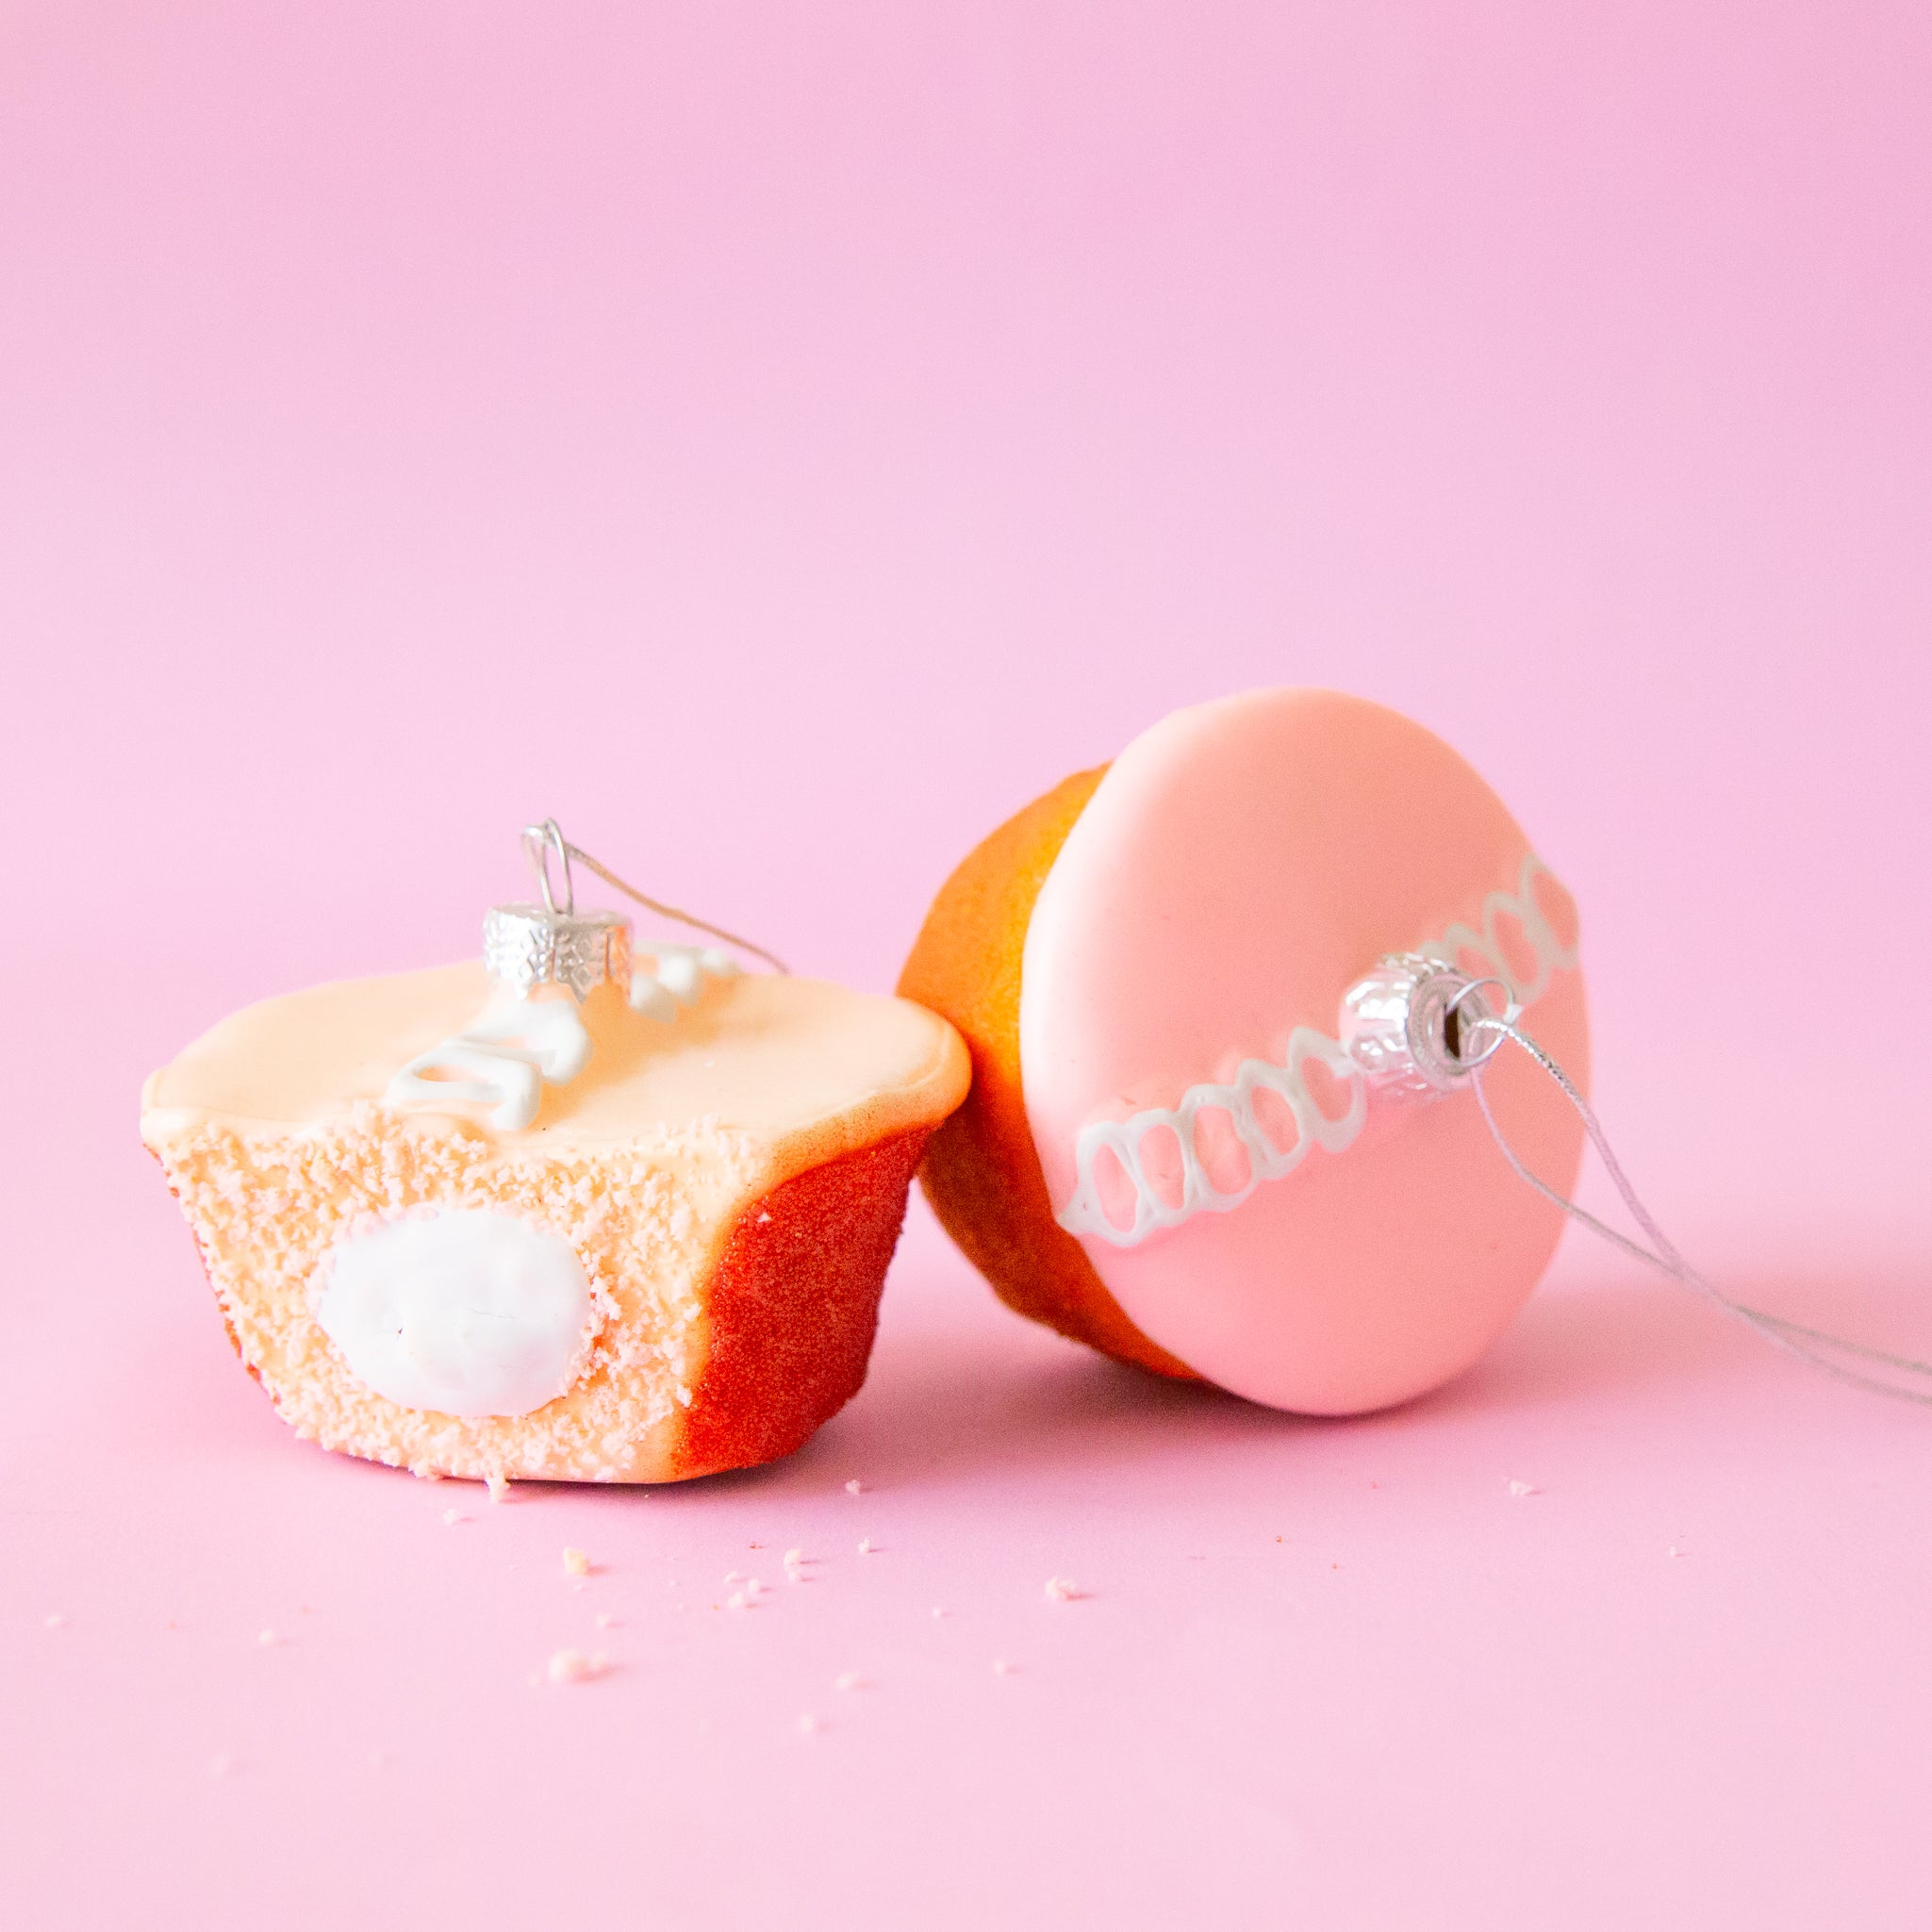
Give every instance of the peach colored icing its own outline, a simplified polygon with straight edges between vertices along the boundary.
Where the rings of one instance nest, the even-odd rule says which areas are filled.
[[[1519,1000],[1534,999],[1533,1031],[1580,1082],[1587,1081],[1587,1039],[1572,905],[1493,793],[1453,751],[1395,712],[1336,693],[1283,690],[1252,693],[1175,714],[1135,741],[1110,768],[1070,834],[1036,901],[1024,948],[1020,1059],[1030,1123],[1051,1197],[1110,1291],[1143,1332],[1207,1377],[1255,1400],[1319,1413],[1370,1409],[1431,1388],[1471,1362],[1530,1291],[1555,1246],[1562,1216],[1509,1173],[1467,1092],[1429,1103],[1370,1102],[1333,1037],[1343,993],[1386,952],[1426,950],[1505,979]],[[1577,1165],[1581,1126],[1527,1063],[1508,1055],[1486,1077],[1498,1117],[1533,1169],[1565,1189]],[[1313,1145],[1346,1158],[1303,1160]]]
[[[487,1126],[488,1139],[506,1150],[586,1146],[702,1124],[751,1134],[788,1173],[943,1115],[965,1086],[964,1049],[949,1029],[919,1006],[807,979],[748,975],[717,981],[669,1025],[633,1012],[614,987],[600,985],[579,1008],[561,988],[546,988],[522,1008],[552,1004],[586,1030],[591,1046],[577,1078],[542,1084],[537,1111],[522,1128]],[[300,1128],[348,1115],[361,1103],[383,1103],[399,1070],[420,1063],[487,1013],[504,1011],[482,964],[331,983],[252,1005],[223,1020],[150,1079],[143,1096],[143,1135],[152,1143],[174,1126],[206,1119]],[[449,1082],[445,1110],[414,1088],[405,1098],[426,1131],[485,1132],[493,1096],[466,1094],[461,1081]]]

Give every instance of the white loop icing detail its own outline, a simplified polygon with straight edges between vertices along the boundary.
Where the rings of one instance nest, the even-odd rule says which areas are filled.
[[[1313,1146],[1337,1155],[1353,1144],[1367,1120],[1367,1091],[1362,1071],[1339,1042],[1314,1028],[1299,1026],[1291,1034],[1283,1065],[1251,1058],[1242,1063],[1232,1083],[1204,1082],[1189,1087],[1175,1109],[1145,1109],[1125,1120],[1094,1122],[1082,1130],[1076,1143],[1077,1186],[1055,1218],[1072,1234],[1094,1234],[1116,1247],[1134,1247],[1159,1230],[1175,1226],[1202,1212],[1226,1213],[1239,1206],[1264,1181],[1280,1179],[1295,1169]],[[1576,968],[1577,949],[1562,947],[1535,901],[1534,883],[1549,869],[1526,853],[1515,892],[1494,892],[1483,902],[1480,933],[1460,922],[1412,950],[1445,964],[1479,960],[1482,977],[1494,977],[1507,986],[1513,1007],[1527,1007],[1545,991],[1555,971]],[[1195,1142],[1197,1116],[1210,1109],[1224,1110],[1248,1156],[1249,1178],[1239,1190],[1215,1189],[1201,1165]],[[1178,1203],[1162,1201],[1140,1160],[1146,1136],[1159,1129],[1171,1130],[1180,1143],[1182,1180]],[[1115,1157],[1133,1195],[1133,1219],[1123,1229],[1104,1212],[1095,1164],[1104,1148]],[[1298,1133],[1285,1152],[1269,1141],[1253,1111],[1252,1095],[1263,1086],[1278,1095],[1292,1112]],[[1309,1060],[1318,1060],[1348,1093],[1347,1110],[1332,1120],[1317,1107],[1300,1072]],[[1496,929],[1504,916],[1515,919],[1536,962],[1532,978],[1521,979],[1512,970]]]
[[[566,1394],[584,1367],[594,1334],[597,1308],[583,1264],[569,1241],[507,1215],[475,1209],[424,1213],[353,1230],[337,1244],[316,1273],[314,1318],[342,1355],[351,1372],[372,1391],[404,1407],[463,1416],[522,1415]]]
[[[705,979],[729,979],[741,970],[734,957],[718,949],[667,941],[649,941],[636,947],[634,956],[650,960],[650,966],[633,971],[628,999],[633,1010],[651,1018],[667,1021],[675,1019],[680,1006],[692,1004],[703,994]]]
[[[447,1108],[453,1103],[490,1107],[489,1123],[501,1131],[515,1131],[530,1126],[537,1112],[542,1082],[562,1084],[575,1078],[588,1062],[592,1043],[572,999],[521,999],[487,1011],[468,1028],[408,1063],[392,1079],[384,1098],[389,1106]],[[427,1076],[438,1071],[450,1077],[432,1079]]]

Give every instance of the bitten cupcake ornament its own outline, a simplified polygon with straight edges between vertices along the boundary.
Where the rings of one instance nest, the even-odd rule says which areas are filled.
[[[236,1352],[298,1433],[329,1447],[428,1475],[653,1482],[761,1462],[793,1450],[862,1383],[908,1186],[930,1134],[966,1091],[967,1056],[950,1026],[919,1007],[782,973],[744,973],[725,948],[635,939],[626,916],[577,907],[572,860],[654,912],[698,925],[626,886],[547,822],[527,832],[538,898],[490,911],[480,963],[329,985],[261,1002],[221,1023],[147,1082],[140,1128],[188,1216]]]
[[[1528,1295],[1551,1258],[1564,1214],[1499,1159],[1471,1081],[1480,1021],[1524,1018],[1581,1089],[1589,1042],[1573,901],[1498,799],[1462,759],[1426,730],[1379,705],[1328,691],[1267,689],[1175,713],[1135,740],[1109,768],[1071,777],[987,838],[939,892],[899,987],[954,1022],[972,1049],[975,1087],[927,1153],[922,1179],[941,1220],[1009,1304],[1107,1352],[1171,1375],[1201,1377],[1262,1403],[1317,1414],[1369,1411],[1430,1390],[1473,1362]],[[1525,1057],[1491,1068],[1485,1096],[1512,1148],[1558,1191],[1572,1186],[1585,1129],[1564,1094]]]

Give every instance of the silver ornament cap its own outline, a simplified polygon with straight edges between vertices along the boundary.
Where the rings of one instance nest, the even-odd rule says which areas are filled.
[[[497,981],[523,996],[550,983],[566,986],[580,1002],[599,984],[611,982],[628,996],[632,970],[632,926],[626,916],[605,909],[576,909],[570,852],[554,817],[525,829],[523,841],[542,902],[509,902],[492,907],[484,918],[483,963]],[[550,875],[552,852],[562,862],[561,904]]]
[[[581,1001],[599,984],[609,980],[628,994],[632,962],[631,922],[620,914],[604,910],[559,913],[536,903],[515,902],[493,906],[486,916],[483,932],[483,954],[486,966],[495,979],[524,996],[543,983],[564,984]]]
[[[1482,1041],[1473,1031],[1478,1021],[1497,1016],[1484,992],[1494,982],[1479,981],[1441,961],[1419,954],[1388,955],[1344,995],[1340,1018],[1340,1042],[1374,1091],[1420,1098],[1450,1092],[1471,1080],[1500,1040]]]

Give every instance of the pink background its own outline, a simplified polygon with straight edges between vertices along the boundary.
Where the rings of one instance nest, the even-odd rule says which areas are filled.
[[[0,1894],[17,1924],[948,1925],[1263,1922],[1402,1927],[1922,1924],[1932,1421],[1811,1378],[1581,1237],[1487,1362],[1443,1395],[1369,1422],[1315,1426],[1137,1379],[1007,1317],[916,1208],[866,1393],[788,1465],[671,1493],[522,1493],[504,1508],[298,1446],[228,1358],[185,1232],[133,1133],[140,1075],[234,1004],[305,982],[464,955],[483,904],[518,887],[515,827],[548,810],[591,849],[824,973],[883,988],[945,869],[995,820],[1177,703],[1266,681],[1343,685],[1418,716],[1487,771],[1582,904],[1604,1112],[1667,1227],[1737,1289],[1906,1346],[1932,1347],[1924,1077],[1932,677],[1932,17],[1920,6],[537,6],[454,0],[422,7],[0,6],[0,770],[9,830],[0,1513]],[[553,1647],[604,1644],[620,1668],[575,1690],[528,1687]],[[753,1611],[711,1611],[734,1568],[778,1585]],[[603,1567],[574,1593],[557,1553],[574,1541]],[[803,1585],[777,1583],[789,1544],[821,1558]]]

